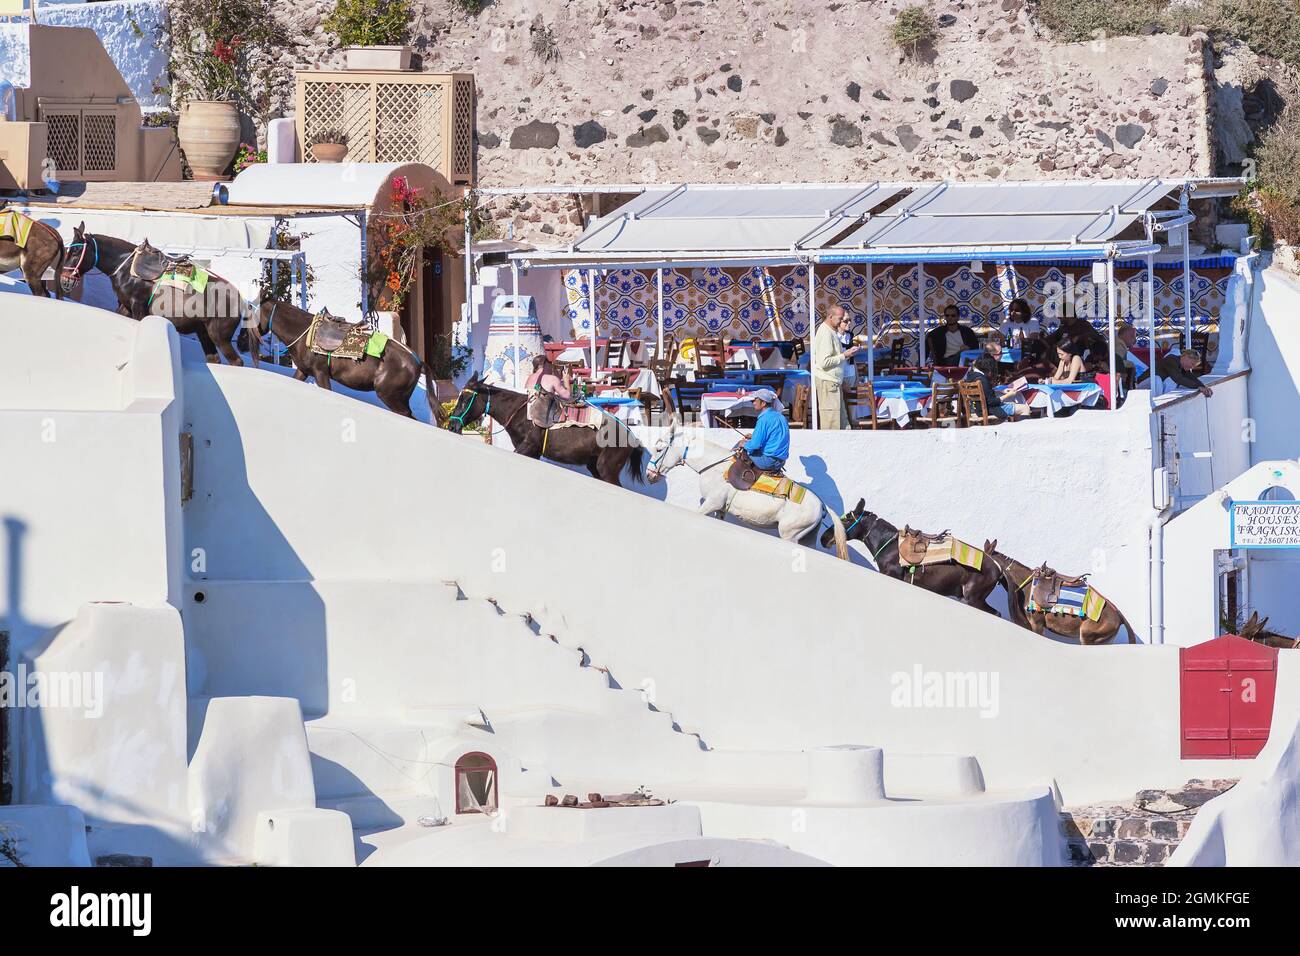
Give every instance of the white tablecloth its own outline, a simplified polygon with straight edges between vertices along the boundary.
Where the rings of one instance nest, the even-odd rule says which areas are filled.
[[[894,420],[899,427],[906,425],[911,414],[922,414],[928,411],[931,392],[928,388],[922,389],[906,389],[900,390],[899,386],[884,385],[877,390],[877,417]],[[869,417],[869,410],[862,406],[851,405],[850,410],[856,418]]]
[[[643,405],[639,402],[633,402],[613,404],[603,404],[596,402],[590,402],[596,407],[600,408],[603,412],[616,418],[630,426],[638,426],[643,424]]]

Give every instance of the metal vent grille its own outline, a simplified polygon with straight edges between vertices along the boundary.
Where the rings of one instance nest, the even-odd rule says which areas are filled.
[[[116,113],[85,113],[83,117],[84,131],[83,154],[83,170],[87,172],[110,172],[116,169]]]
[[[80,156],[80,112],[69,113],[47,113],[42,117],[47,125],[47,157],[54,162],[56,173],[79,173],[81,169]]]

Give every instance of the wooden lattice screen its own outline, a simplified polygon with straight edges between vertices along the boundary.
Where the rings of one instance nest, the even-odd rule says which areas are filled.
[[[303,162],[314,162],[310,148],[314,137],[330,129],[347,135],[347,159],[356,162],[420,162],[439,170],[451,185],[473,185],[474,80],[471,74],[432,74],[413,72],[301,71],[296,74],[296,129]]]
[[[53,161],[56,176],[84,180],[112,180],[117,178],[118,146],[117,140],[119,124],[116,106],[85,106],[63,102],[41,101],[40,117],[47,127],[47,156]]]

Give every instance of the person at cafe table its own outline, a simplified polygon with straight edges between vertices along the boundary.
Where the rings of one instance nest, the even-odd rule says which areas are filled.
[[[978,338],[972,329],[960,323],[960,311],[956,305],[950,304],[944,308],[944,324],[933,329],[926,337],[926,352],[932,363],[939,366],[959,366],[961,352],[980,348]]]
[[[789,425],[781,411],[781,404],[771,388],[761,388],[750,394],[749,399],[758,413],[754,430],[748,441],[737,443],[747,453],[755,467],[764,472],[780,473],[789,455],[790,441]]]

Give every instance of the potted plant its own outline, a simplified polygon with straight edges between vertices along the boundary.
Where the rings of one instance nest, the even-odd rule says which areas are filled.
[[[411,62],[411,47],[407,44],[413,12],[410,0],[337,0],[335,8],[323,22],[325,29],[334,35],[344,49],[347,69],[352,70],[408,70]]]
[[[315,134],[311,139],[309,148],[312,156],[317,162],[326,163],[339,163],[346,157],[348,146],[348,136],[343,132],[336,129],[326,129]]]
[[[241,107],[251,107],[255,89],[269,87],[275,70],[274,50],[286,41],[283,30],[272,17],[271,0],[173,0],[168,5],[168,17],[160,29],[168,43],[172,95],[179,100],[178,140],[195,180],[223,180],[241,143]]]

